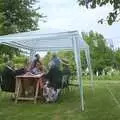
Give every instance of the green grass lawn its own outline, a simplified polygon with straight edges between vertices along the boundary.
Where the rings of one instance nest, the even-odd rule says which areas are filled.
[[[6,94],[7,93],[0,92],[0,120],[120,120],[120,82],[118,81],[95,81],[95,88],[93,92],[91,90],[90,86],[88,86],[88,82],[85,82],[84,85],[84,93],[85,107],[85,111],[83,112],[80,111],[80,103],[79,88],[75,87],[70,91],[61,96],[60,100],[56,103],[52,104],[46,104],[40,103],[34,104],[31,102],[20,102],[17,104],[16,104],[11,100],[10,99],[10,95]]]

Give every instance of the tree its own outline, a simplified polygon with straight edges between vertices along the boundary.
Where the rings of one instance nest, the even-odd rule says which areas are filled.
[[[106,19],[109,25],[112,25],[113,22],[118,21],[120,20],[120,0],[78,0],[80,6],[83,5],[81,6],[86,6],[88,8],[89,5],[91,9],[93,9],[99,6],[100,7],[107,5],[111,5],[113,8],[113,9],[109,14]],[[97,22],[103,23],[104,20],[102,19]]]
[[[44,17],[38,13],[37,12],[35,8],[34,7],[35,1],[37,0],[0,0],[0,35],[9,34],[9,33],[22,32],[33,30],[36,30],[38,25],[38,19],[42,17]]]
[[[114,52],[114,57],[115,65],[116,69],[119,69],[120,71],[120,49],[119,49],[115,51]]]
[[[39,10],[35,8],[35,4],[36,0],[0,0],[0,35],[4,35],[12,33],[21,32],[29,31],[31,30],[35,30],[39,28],[37,28],[38,26],[38,22],[39,18],[40,18],[44,17],[36,11]],[[0,45],[0,54],[10,54],[12,56],[13,53],[16,53],[17,49],[14,49],[10,47],[6,47],[5,45]]]
[[[97,33],[95,33],[92,31],[88,33],[89,34],[83,32],[82,34],[83,38],[88,44],[90,48],[90,53],[92,65],[92,67],[95,74],[98,70],[99,74],[101,74],[104,68],[110,66],[114,65],[113,64],[113,62],[112,58],[113,60],[112,56],[113,58],[113,53],[112,49],[107,46],[106,41],[102,35]]]

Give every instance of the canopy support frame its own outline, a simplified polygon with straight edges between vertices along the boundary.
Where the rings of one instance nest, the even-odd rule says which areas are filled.
[[[82,74],[81,62],[80,55],[79,42],[79,41],[77,38],[76,40],[74,36],[73,39],[73,47],[75,59],[77,70],[77,79],[79,83],[80,91],[80,100],[81,104],[80,107],[81,111],[84,111],[84,102],[83,91],[83,87]]]

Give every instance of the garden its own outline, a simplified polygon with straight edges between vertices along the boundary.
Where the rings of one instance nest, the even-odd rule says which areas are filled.
[[[48,48],[48,42],[51,48],[51,43],[49,41],[48,36],[56,37],[57,34],[60,38],[61,39],[57,39],[59,44],[53,42],[55,53],[58,58],[67,60],[68,65],[70,70],[70,76],[68,89],[65,88],[61,90],[61,94],[57,101],[50,103],[44,102],[39,99],[37,101],[37,105],[30,101],[19,100],[17,104],[11,93],[3,91],[0,87],[0,120],[97,120],[120,120],[120,55],[120,50],[118,42],[115,38],[119,38],[119,24],[115,23],[120,21],[120,1],[114,0],[103,0],[105,1],[97,0],[69,0],[69,5],[67,0],[61,1],[60,3],[56,0],[56,3],[53,4],[53,2],[48,0],[41,1],[37,0],[0,0],[0,67],[0,86],[2,82],[2,77],[1,77],[7,62],[12,61],[14,65],[14,70],[16,69],[23,68],[32,55],[30,54],[31,50],[35,50],[32,48],[39,45],[39,43],[34,45],[31,43],[37,43],[38,37],[43,42],[42,38],[40,38],[38,33],[34,36],[31,34],[25,36],[23,32],[29,33],[30,32],[34,34],[37,30],[41,33],[42,29],[46,29],[52,31],[51,28],[55,28],[56,35],[54,34],[51,35],[43,34],[42,35],[47,35],[45,44],[40,44],[44,46],[39,48],[38,54],[40,54],[40,59],[45,67],[46,69],[46,73],[48,72],[49,64],[48,64],[52,57],[53,52]],[[86,43],[87,48],[90,52],[90,59],[86,60],[86,52],[80,49],[80,54],[77,53],[79,50],[78,48],[83,47],[82,44],[78,45],[77,42],[80,43],[82,41],[81,43]],[[76,31],[73,31],[74,34],[70,31],[66,33],[70,35],[70,36],[65,35],[63,31],[59,33],[64,35],[60,37],[58,33],[56,32],[56,28],[65,29],[69,30],[73,28],[78,30],[77,34]],[[63,46],[70,48],[74,47],[76,43],[76,52],[78,55],[75,59],[74,52],[70,50],[66,51],[62,50]],[[77,75],[82,75],[83,85],[83,92],[79,87],[79,81],[77,81]],[[91,87],[90,74],[89,67],[91,62],[93,80]],[[46,45],[45,49],[47,50],[45,55],[42,58],[40,49],[41,49]],[[82,102],[82,98],[80,93],[83,93],[85,111],[81,111]],[[76,37],[76,41],[73,42],[73,36],[81,33],[81,37],[79,40],[77,35]],[[55,44],[59,46],[60,50],[56,52],[56,48]],[[69,41],[65,42],[65,40],[69,40],[69,37],[72,41],[70,46]],[[112,39],[108,39],[103,35],[107,35],[108,38],[112,36]],[[78,69],[75,67],[78,59]],[[92,12],[95,7],[97,12]],[[77,12],[80,10],[80,17]],[[102,23],[101,27],[97,24]],[[83,69],[80,72],[80,66]],[[23,39],[23,35],[25,38],[26,42]],[[50,38],[51,41],[56,39]],[[85,6],[87,10],[83,9]],[[24,42],[29,43],[25,45]],[[26,50],[22,48],[28,48]],[[63,70],[63,67],[59,68]],[[85,30],[84,32],[80,30]],[[28,47],[30,45],[33,47]],[[90,62],[88,66],[88,61]],[[43,5],[42,7],[39,5]],[[22,36],[18,36],[21,34]],[[92,18],[89,20],[87,19]]]

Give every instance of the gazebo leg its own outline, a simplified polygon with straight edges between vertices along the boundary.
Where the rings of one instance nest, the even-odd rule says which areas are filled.
[[[36,89],[35,93],[34,104],[38,103],[37,102],[38,95],[39,89],[39,83],[40,85],[39,80],[37,80]]]
[[[21,80],[17,79],[16,80],[16,88],[15,93],[16,95],[15,99],[15,103],[17,103],[19,96],[20,88],[21,84]]]

